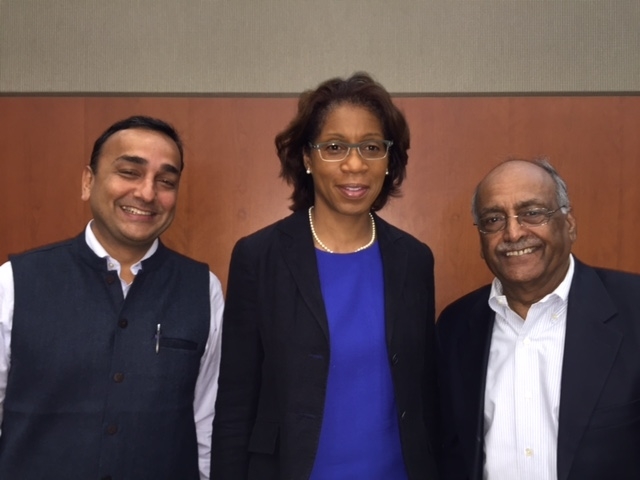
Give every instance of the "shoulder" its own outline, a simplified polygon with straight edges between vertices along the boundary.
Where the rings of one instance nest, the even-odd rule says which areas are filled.
[[[438,329],[441,330],[452,328],[455,324],[460,323],[463,319],[468,318],[476,313],[480,313],[489,310],[488,301],[491,289],[491,285],[485,285],[461,297],[450,304],[443,310],[438,319]]]
[[[201,285],[206,286],[209,292],[216,292],[219,287],[219,282],[215,276],[211,272],[207,264],[187,256],[167,247],[160,241],[157,252],[148,259],[143,261],[143,270],[147,268],[151,271],[164,272],[162,275],[168,274],[175,278],[185,279],[183,281]]]
[[[636,305],[640,306],[636,299],[637,292],[640,291],[640,275],[634,273],[598,267],[591,267],[576,260],[576,267],[572,284],[572,289],[570,295],[574,292],[578,299],[582,299],[585,297],[601,296],[605,294],[610,296],[613,302],[619,306],[624,305]]]
[[[640,275],[635,273],[609,269],[592,267],[595,272],[606,286],[609,286],[618,289],[624,289],[633,288],[636,292],[640,285]]]
[[[637,291],[640,286],[640,275],[635,273],[592,266],[585,264],[575,257],[575,269],[571,287],[578,286],[584,289],[599,283],[610,292],[625,292],[629,290]]]
[[[163,248],[168,259],[180,265],[184,266],[188,268],[205,269],[209,271],[208,264],[187,256],[183,254],[165,246],[161,242],[158,248]]]
[[[71,247],[77,239],[78,237],[64,240],[30,249],[20,253],[10,255],[11,259],[19,257],[46,255],[49,253],[54,252],[61,249],[66,249]]]
[[[391,224],[377,215],[374,215],[379,238],[382,247],[389,245],[396,247],[400,246],[409,252],[416,255],[422,255],[433,263],[433,254],[429,246],[411,234]]]
[[[9,259],[12,265],[27,263],[37,263],[43,261],[50,261],[57,255],[67,252],[72,249],[74,244],[81,238],[76,236],[75,238],[69,239],[34,248],[21,253],[9,255]]]
[[[310,231],[308,222],[306,212],[298,211],[280,220],[239,239],[234,248],[234,253],[238,250],[257,252],[261,252],[270,248],[275,244],[286,239],[293,239],[298,238],[303,235],[310,235]]]

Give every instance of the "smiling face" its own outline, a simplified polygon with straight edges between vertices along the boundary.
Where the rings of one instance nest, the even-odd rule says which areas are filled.
[[[388,157],[378,160],[364,160],[359,154],[357,148],[352,148],[347,158],[338,162],[327,162],[322,160],[317,150],[311,150],[309,154],[304,156],[305,165],[310,168],[313,178],[315,197],[315,208],[317,212],[331,212],[343,215],[366,215],[381,191],[385,178],[385,173],[388,163]],[[367,108],[346,103],[335,106],[326,115],[325,122],[317,138],[313,139],[313,143],[336,141],[351,143],[358,143],[367,140],[384,140],[384,135],[380,120]]]
[[[506,229],[495,233],[480,234],[482,256],[490,269],[503,285],[505,295],[513,294],[538,300],[554,290],[564,278],[568,269],[571,246],[576,237],[576,223],[572,214],[559,211],[551,216],[547,224],[534,227],[521,227],[515,218],[509,218]],[[538,207],[554,210],[562,205],[557,205],[555,184],[551,176],[540,167],[532,163],[521,161],[511,161],[501,165],[488,174],[479,186],[478,193],[477,211],[480,217],[492,213],[502,213],[509,216],[515,215],[525,209]]]
[[[169,227],[174,217],[180,176],[180,153],[175,143],[165,135],[148,129],[134,128],[116,132],[104,143],[95,172],[88,167],[83,171],[82,186],[82,199],[89,202],[93,217],[92,229],[98,240],[111,256],[119,260],[123,256],[142,256],[158,236]]]

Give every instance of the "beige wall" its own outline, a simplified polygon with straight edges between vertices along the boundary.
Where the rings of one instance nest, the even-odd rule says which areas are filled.
[[[640,92],[640,0],[465,0],[181,0],[0,0],[0,93],[107,93],[111,92],[225,94],[300,92],[333,75],[347,75],[356,70],[368,70],[393,93],[568,92]]]

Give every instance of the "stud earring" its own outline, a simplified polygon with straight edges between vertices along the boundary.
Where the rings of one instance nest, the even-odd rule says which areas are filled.
[[[307,166],[306,170],[306,174],[311,174],[311,170],[309,166]]]
[[[385,175],[389,175],[389,173],[388,169],[386,169],[385,174]]]

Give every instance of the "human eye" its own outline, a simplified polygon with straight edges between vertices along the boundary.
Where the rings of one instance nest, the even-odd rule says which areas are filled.
[[[502,214],[491,214],[493,215],[489,215],[482,218],[481,221],[486,224],[493,224],[498,223],[505,220],[505,216]]]
[[[117,170],[117,173],[121,176],[127,178],[135,178],[141,175],[139,173],[137,170],[129,168],[121,168]]]
[[[379,153],[383,150],[383,146],[382,142],[376,141],[365,141],[367,142],[362,142],[360,145],[361,150],[364,152],[364,151],[374,153]]]
[[[172,190],[177,188],[178,182],[178,180],[173,178],[167,177],[161,177],[157,179],[158,183],[164,188],[168,190]]]
[[[493,214],[489,214],[482,217],[479,222],[480,226],[483,230],[490,231],[495,231],[500,230],[506,219],[505,214],[494,213]]]
[[[372,160],[381,159],[385,157],[387,152],[387,148],[384,142],[379,140],[369,140],[359,144],[359,149],[360,153],[364,158]]]
[[[327,152],[342,152],[346,150],[346,146],[344,144],[337,142],[326,142],[328,143],[324,144],[323,150]]]
[[[348,147],[341,142],[333,141],[320,144],[320,148],[323,158],[343,158],[346,154]]]
[[[530,209],[519,213],[518,216],[524,223],[537,224],[541,222],[546,218],[548,213],[546,209],[537,208],[535,209]]]

